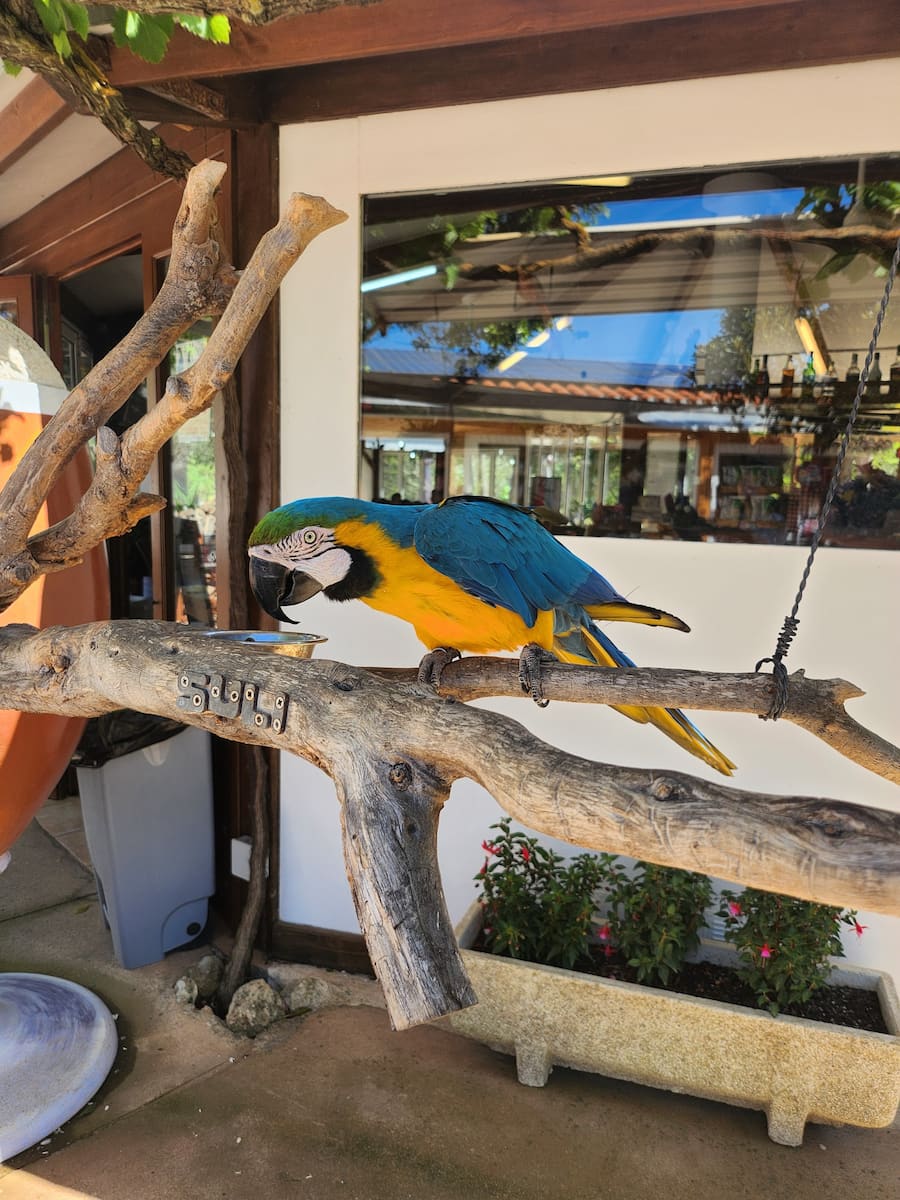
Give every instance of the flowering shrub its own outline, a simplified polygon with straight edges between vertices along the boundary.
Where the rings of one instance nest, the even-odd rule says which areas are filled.
[[[582,854],[568,862],[524,833],[512,831],[508,817],[490,828],[497,834],[481,844],[487,857],[475,878],[481,889],[484,948],[491,953],[570,969],[589,956],[592,929],[608,957],[618,954],[635,972],[637,982],[666,985],[682,970],[688,953],[697,948],[713,893],[708,877],[688,871],[638,861],[629,875],[613,854]],[[723,890],[719,909],[729,941],[735,946],[743,964],[737,972],[755,993],[757,1005],[775,1014],[789,1006],[803,1005],[824,981],[829,971],[829,956],[841,956],[840,924],[852,926],[860,937],[864,931],[855,911],[839,909],[749,888],[741,893]],[[594,915],[597,891],[607,900],[608,915],[597,925]]]
[[[687,954],[699,945],[699,931],[704,925],[704,913],[713,898],[708,877],[689,871],[637,861],[633,876],[627,876],[622,866],[611,869],[612,885],[609,890],[609,916],[597,933],[608,952],[615,947],[635,971],[638,982],[667,984],[682,968]]]
[[[829,956],[843,956],[839,930],[841,924],[853,925],[859,937],[866,927],[859,923],[856,912],[800,900],[787,896],[748,888],[738,895],[728,890],[722,892],[719,914],[724,920],[728,938],[736,947],[742,961],[739,973],[754,991],[759,1007],[766,1008],[774,1015],[784,1008],[805,1002],[824,981],[829,971]]]
[[[614,856],[583,854],[566,863],[562,857],[538,843],[536,839],[510,829],[510,819],[505,818],[490,829],[499,831],[494,838],[481,844],[486,854],[484,865],[475,878],[480,886],[485,947],[489,952],[529,961],[569,968],[588,953],[594,906],[593,895],[607,877]]]

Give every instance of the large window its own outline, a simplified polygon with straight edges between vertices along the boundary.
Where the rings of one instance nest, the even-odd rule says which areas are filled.
[[[581,178],[456,193],[369,196],[365,205],[362,379],[362,495],[387,501],[422,502],[465,491],[534,506],[554,531],[573,534],[796,544],[807,542],[815,528],[900,229],[900,158],[779,164],[729,172]],[[900,299],[888,312],[825,540],[843,546],[900,547]]]

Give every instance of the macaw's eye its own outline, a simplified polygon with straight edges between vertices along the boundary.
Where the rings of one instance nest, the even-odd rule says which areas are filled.
[[[305,545],[313,545],[317,540],[317,535],[315,531],[311,529],[308,529],[303,532],[302,539]]]

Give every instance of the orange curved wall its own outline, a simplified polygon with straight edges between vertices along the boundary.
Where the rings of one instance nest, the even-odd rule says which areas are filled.
[[[86,724],[83,718],[0,710],[0,855],[17,839],[62,775]],[[95,549],[81,565],[41,578],[0,616],[1,624],[25,623],[43,628],[55,624],[73,625],[106,618],[109,613],[109,585],[105,551],[102,546]],[[0,411],[0,488],[5,484],[17,462],[48,419],[42,415]],[[33,532],[39,531],[68,515],[92,479],[87,453],[83,450],[69,467],[42,508]]]

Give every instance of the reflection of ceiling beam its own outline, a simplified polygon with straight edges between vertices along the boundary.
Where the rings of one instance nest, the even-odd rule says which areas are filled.
[[[42,79],[36,78],[26,85],[0,113],[0,174],[7,169],[70,115],[72,111],[68,104]]]

